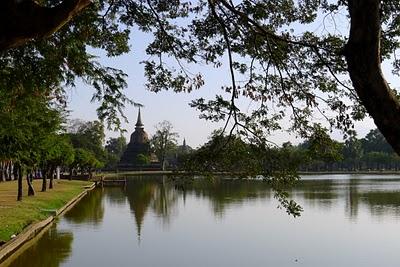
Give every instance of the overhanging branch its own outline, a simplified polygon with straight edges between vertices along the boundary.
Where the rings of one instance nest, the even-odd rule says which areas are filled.
[[[42,6],[31,0],[22,1],[10,0],[3,0],[0,4],[0,51],[19,46],[24,44],[30,40],[36,38],[42,38],[50,35],[58,30],[69,21],[78,13],[90,4],[91,0],[65,0],[57,6],[51,7]]]

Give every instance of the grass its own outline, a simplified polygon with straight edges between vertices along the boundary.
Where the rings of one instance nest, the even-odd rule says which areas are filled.
[[[22,201],[17,201],[17,182],[15,181],[0,183],[0,241],[5,242],[11,239],[11,235],[20,233],[24,228],[31,224],[45,219],[51,215],[51,211],[59,209],[74,197],[84,190],[83,187],[88,185],[91,183],[84,181],[80,181],[54,180],[54,188],[45,192],[40,192],[41,186],[41,180],[34,180],[33,184],[36,192],[35,196],[27,197],[27,186],[25,180],[23,184],[24,186],[23,190],[24,194]]]

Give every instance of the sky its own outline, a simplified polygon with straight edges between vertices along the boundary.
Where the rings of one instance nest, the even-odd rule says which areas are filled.
[[[213,130],[223,127],[223,123],[215,123],[199,119],[200,112],[189,106],[191,100],[201,97],[212,100],[216,93],[221,94],[220,86],[229,84],[230,78],[226,64],[217,69],[207,66],[198,65],[190,67],[193,73],[201,72],[205,79],[205,84],[201,89],[188,93],[175,93],[171,91],[163,91],[156,93],[146,90],[145,86],[144,67],[140,62],[148,58],[145,52],[146,45],[151,39],[150,35],[138,32],[133,32],[131,38],[131,52],[118,57],[109,58],[100,50],[90,51],[97,56],[100,63],[123,70],[128,76],[127,82],[128,86],[125,92],[129,98],[144,105],[141,114],[145,129],[151,136],[155,132],[155,125],[164,120],[170,121],[180,136],[179,143],[186,139],[187,144],[195,148],[206,142]],[[98,103],[90,103],[94,90],[87,85],[78,82],[76,88],[70,89],[68,108],[71,112],[70,119],[82,119],[88,121],[97,119],[96,110]],[[122,125],[127,131],[123,134],[129,141],[129,136],[133,131],[137,116],[138,109],[132,106],[127,106],[124,112],[130,122]],[[278,144],[288,141],[299,144],[300,140],[296,136],[285,131],[280,131],[272,134],[270,140]],[[370,118],[356,124],[356,132],[362,137],[375,126]],[[106,138],[119,136],[120,133],[106,130]],[[340,132],[334,131],[331,136],[338,140],[342,140]],[[249,100],[242,100],[242,106],[250,105]],[[390,73],[389,66],[385,66],[384,71]],[[394,78],[389,75],[389,80]]]
[[[142,119],[146,130],[150,135],[155,132],[155,125],[162,121],[166,120],[171,122],[175,130],[180,136],[179,143],[182,143],[184,138],[189,146],[196,147],[206,142],[212,131],[223,126],[223,123],[214,123],[199,119],[200,112],[189,106],[191,100],[201,97],[212,98],[222,84],[226,84],[229,78],[229,73],[223,68],[217,69],[201,66],[196,66],[195,72],[204,72],[206,77],[206,82],[205,86],[198,90],[187,93],[175,93],[171,91],[163,91],[156,93],[146,90],[145,86],[146,80],[144,76],[144,67],[140,62],[148,57],[145,53],[145,47],[151,37],[142,33],[137,33],[131,38],[137,42],[131,43],[131,52],[122,56],[110,58],[100,51],[90,51],[100,57],[98,59],[102,64],[123,70],[128,76],[127,82],[128,86],[125,92],[128,97],[134,101],[144,105],[141,111]],[[94,90],[85,84],[78,82],[76,87],[69,90],[68,103],[68,108],[71,112],[70,119],[82,119],[88,121],[97,119],[96,109],[99,104],[90,102]],[[137,117],[138,109],[132,106],[127,106],[124,112],[130,123],[124,123],[122,127],[128,131],[123,135],[129,140],[129,135],[133,132]],[[106,138],[120,136],[119,132],[106,131]]]

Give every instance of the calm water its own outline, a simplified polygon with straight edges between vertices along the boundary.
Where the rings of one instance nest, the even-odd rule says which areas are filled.
[[[263,182],[237,181],[200,181],[178,186],[167,179],[147,178],[130,179],[126,188],[115,187],[94,190],[31,245],[18,256],[2,265],[15,267],[24,266],[37,267],[58,266],[111,266],[116,267],[135,266],[208,267],[241,266],[400,266],[400,176],[362,176],[337,175],[333,176],[308,176],[290,193],[305,210],[300,218],[294,218],[277,208],[278,204],[269,188]]]

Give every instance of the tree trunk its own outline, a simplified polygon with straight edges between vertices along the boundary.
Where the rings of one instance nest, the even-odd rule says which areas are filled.
[[[42,187],[41,191],[44,192],[47,190],[47,176],[49,172],[49,170],[47,169],[45,169],[43,174],[42,177]]]
[[[161,162],[161,168],[163,172],[165,169],[165,157],[166,156],[162,155]]]
[[[50,171],[49,179],[50,177],[49,185],[49,189],[53,189],[53,184],[54,172],[54,168],[51,168]]]
[[[28,188],[28,196],[33,196],[35,195],[35,191],[33,186],[32,183],[32,173],[30,172],[28,172],[26,176]]]
[[[20,165],[19,164],[15,164],[17,165],[14,165],[14,177],[18,177],[18,188],[17,197],[17,201],[21,201],[22,200],[23,188],[22,182],[23,178],[22,173],[22,169]]]
[[[5,180],[8,181],[11,179],[10,168],[10,162],[6,162],[5,169]]]
[[[16,0],[2,0],[0,4],[0,51],[3,50],[21,45],[34,38],[42,38],[48,36],[56,31],[69,21],[76,14],[90,4],[90,0],[65,0],[53,7],[44,7],[38,4],[37,1],[29,0],[18,1]]]
[[[12,161],[10,164],[9,162],[9,180],[11,181],[17,179],[14,177],[17,177],[13,174],[15,173],[14,170],[15,165]]]
[[[0,182],[4,182],[6,179],[5,180],[6,174],[5,176],[6,170],[6,163],[4,162],[0,162]]]
[[[400,104],[385,79],[381,70],[380,41],[381,37],[380,0],[348,0],[348,4],[351,21],[351,25],[349,39],[344,49],[344,53],[348,66],[348,70],[354,87],[361,102],[374,120],[375,124],[396,152],[400,155]]]

